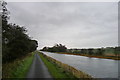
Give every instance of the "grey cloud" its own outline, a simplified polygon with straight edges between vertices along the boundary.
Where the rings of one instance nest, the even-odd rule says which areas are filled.
[[[39,48],[46,46],[51,46],[55,44],[56,43],[61,43],[66,45],[70,48],[77,47],[75,48],[86,47],[100,47],[111,46],[115,46],[117,45],[118,35],[117,37],[118,33],[117,31],[118,29],[118,24],[117,20],[118,14],[117,10],[118,8],[117,3],[112,2],[108,3],[107,2],[103,3],[87,2],[88,3],[81,2],[75,3],[77,2],[57,2],[59,3],[53,2],[41,2],[37,3],[33,2],[24,3],[26,2],[20,3],[21,2],[16,3],[12,2],[14,3],[8,3],[8,7],[11,13],[11,18],[10,22],[26,26],[26,27],[28,30],[28,34],[35,39],[37,39],[39,42]]]

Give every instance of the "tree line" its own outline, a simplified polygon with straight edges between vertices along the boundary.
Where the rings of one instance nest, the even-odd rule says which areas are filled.
[[[45,47],[42,49],[40,50],[43,51],[56,52],[66,52],[67,51],[67,47],[64,45],[60,44],[56,44],[52,47]]]
[[[67,53],[80,54],[94,55],[106,55],[107,53],[111,53],[115,55],[120,55],[120,47],[110,47],[102,48],[104,47],[100,48],[94,48],[84,49],[86,48],[79,49],[75,48],[77,49],[66,49],[68,48],[64,45],[60,44],[57,44],[52,47],[42,47],[44,48],[40,50],[42,51],[46,51],[53,52],[63,52]]]
[[[36,40],[32,40],[26,33],[28,31],[24,28],[26,27],[22,27],[16,24],[10,23],[8,23],[8,19],[10,18],[9,15],[10,12],[8,11],[6,7],[7,3],[3,1],[0,2],[0,3],[2,6],[2,11],[0,15],[0,18],[2,18],[2,62],[4,63],[8,62],[13,61],[18,58],[22,57],[31,52],[35,51],[38,45],[38,43]]]
[[[100,55],[113,54],[117,56],[118,55],[120,55],[120,47],[109,47],[103,48],[104,47],[100,48],[96,48],[82,49],[68,49],[68,51],[66,52],[78,54],[82,54],[95,55]]]

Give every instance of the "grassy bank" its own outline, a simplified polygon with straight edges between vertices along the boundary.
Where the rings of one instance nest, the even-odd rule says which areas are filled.
[[[92,58],[100,58],[107,59],[120,60],[120,56],[113,56],[101,55],[94,55],[82,54],[69,53],[63,52],[56,52],[59,54],[66,54],[73,55],[84,56]]]
[[[63,78],[68,78],[74,80],[78,79],[76,78],[72,75],[69,73],[65,71],[63,70],[65,69],[63,69],[57,65],[49,61],[45,58],[43,56],[40,52],[39,54],[42,60],[47,67],[49,71],[53,77],[54,78],[58,79]]]
[[[2,77],[5,78],[25,78],[26,74],[27,73],[29,68],[32,63],[34,53],[31,53],[26,56],[20,59],[15,60],[14,62],[8,63],[2,65]]]

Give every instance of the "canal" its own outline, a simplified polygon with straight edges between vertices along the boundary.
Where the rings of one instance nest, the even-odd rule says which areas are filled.
[[[118,60],[105,59],[95,58],[91,58],[82,56],[72,55],[64,54],[60,54],[48,52],[43,52],[42,50],[42,54],[43,53],[46,55],[51,57],[55,59],[71,66],[77,69],[87,73],[94,77],[95,78],[118,78]]]

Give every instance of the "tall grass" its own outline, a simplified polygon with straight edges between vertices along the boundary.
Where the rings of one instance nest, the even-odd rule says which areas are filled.
[[[25,78],[26,74],[27,73],[29,68],[32,63],[34,53],[31,53],[29,54],[23,58],[22,59],[18,59],[13,62],[4,64],[2,66],[2,78]]]

